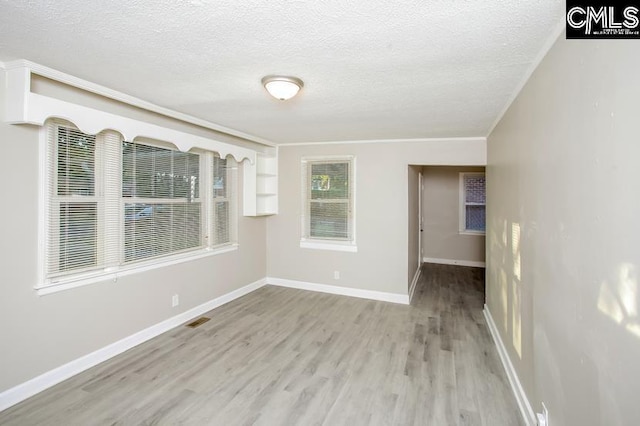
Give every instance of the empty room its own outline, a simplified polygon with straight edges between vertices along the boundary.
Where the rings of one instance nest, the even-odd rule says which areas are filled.
[[[635,4],[542,0],[312,2],[287,0],[238,2],[228,0],[87,2],[65,1],[0,1],[0,195],[0,425],[339,425],[628,426],[640,424],[640,249],[640,131],[640,9]]]

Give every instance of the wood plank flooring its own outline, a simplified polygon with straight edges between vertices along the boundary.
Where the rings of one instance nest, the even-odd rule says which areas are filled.
[[[267,286],[206,314],[212,319],[195,329],[182,326],[151,340],[0,413],[0,424],[5,425],[423,425],[465,425],[510,426],[523,424],[517,406],[482,313],[484,297],[484,270],[477,268],[424,264],[412,306],[407,306],[271,286]]]

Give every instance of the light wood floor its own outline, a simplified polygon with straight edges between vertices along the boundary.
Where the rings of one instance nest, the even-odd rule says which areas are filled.
[[[177,425],[465,425],[510,426],[523,424],[503,369],[482,315],[484,295],[484,269],[426,264],[411,307],[402,305],[268,286],[210,312],[211,320],[195,329],[179,327],[0,413],[0,425]]]

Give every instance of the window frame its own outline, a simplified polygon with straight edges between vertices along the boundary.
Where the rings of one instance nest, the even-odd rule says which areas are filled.
[[[459,175],[459,234],[464,235],[486,235],[486,218],[485,221],[485,231],[479,230],[467,229],[466,224],[466,211],[467,206],[484,206],[485,210],[485,218],[486,216],[486,172],[460,172]],[[485,177],[485,203],[467,203],[466,198],[466,188],[465,181],[466,177],[472,177],[474,176],[480,176]]]
[[[302,157],[301,162],[301,196],[302,200],[301,213],[301,230],[300,248],[328,250],[347,252],[357,252],[356,235],[356,157],[352,155],[342,155],[340,156],[324,156]],[[345,239],[333,238],[319,238],[310,236],[311,206],[312,201],[311,196],[311,187],[312,181],[311,176],[313,164],[330,164],[333,163],[349,163],[348,181],[349,183],[348,214],[348,228],[350,232],[349,238]]]
[[[230,206],[228,225],[229,229],[229,241],[221,244],[212,244],[213,222],[213,158],[218,152],[199,149],[192,151],[200,155],[200,184],[199,195],[204,215],[201,219],[201,246],[192,249],[168,254],[163,256],[126,262],[124,251],[125,247],[124,238],[125,205],[128,201],[122,194],[122,144],[124,139],[118,131],[109,130],[112,136],[117,135],[119,146],[117,167],[110,167],[108,159],[112,160],[99,143],[104,144],[108,138],[103,136],[105,132],[101,132],[96,135],[94,178],[94,196],[87,198],[100,198],[97,209],[119,209],[117,230],[106,215],[98,213],[96,239],[97,255],[97,266],[67,273],[60,271],[50,272],[48,265],[49,259],[56,251],[51,249],[52,226],[59,222],[59,215],[55,215],[51,210],[56,197],[52,192],[57,186],[57,173],[54,169],[58,166],[57,146],[51,147],[51,131],[56,131],[60,127],[68,127],[82,131],[74,124],[65,120],[50,119],[40,128],[39,147],[40,161],[39,172],[39,211],[38,230],[39,240],[44,242],[38,250],[38,273],[37,282],[34,288],[39,296],[99,282],[110,281],[116,282],[120,277],[233,251],[238,249],[237,233],[238,183],[237,162],[231,156],[227,156],[227,165],[231,161],[231,166],[226,169],[226,178],[230,188],[227,198]],[[145,140],[133,140],[136,143],[180,151],[174,144]],[[116,180],[105,175],[108,171],[120,174]],[[113,244],[118,244],[114,251]]]
[[[206,186],[205,190],[209,191],[209,196],[205,196],[206,208],[209,213],[205,219],[207,228],[206,237],[207,243],[210,248],[214,249],[226,246],[230,244],[237,244],[238,212],[238,171],[237,162],[231,157],[222,158],[218,152],[209,152],[205,159],[207,171],[207,180],[211,182]],[[220,242],[214,238],[216,233],[217,212],[214,205],[220,202],[228,203],[228,212],[227,214],[230,219],[227,224],[228,228],[228,241]],[[226,175],[225,179],[226,187],[224,196],[218,196],[213,193],[215,189],[216,181],[215,165],[216,159],[225,160],[225,166],[224,164]]]
[[[59,211],[63,204],[79,204],[94,205],[96,217],[95,230],[96,241],[95,248],[95,265],[75,269],[80,273],[95,271],[105,255],[103,248],[97,242],[104,230],[104,224],[101,220],[100,210],[104,207],[104,180],[102,175],[97,172],[99,159],[102,154],[98,152],[99,148],[104,142],[102,134],[93,135],[94,143],[93,194],[89,195],[68,194],[62,195],[57,194],[60,182],[59,175],[48,163],[45,169],[47,173],[51,170],[52,174],[47,184],[45,191],[47,198],[44,208],[46,209],[45,218],[52,217],[51,210],[55,209]],[[44,275],[48,275],[54,278],[69,274],[63,271],[47,273],[48,265],[60,263],[60,238],[59,233],[51,234],[47,233],[46,238],[39,241],[45,241],[45,251],[50,247],[56,247],[45,260],[44,269]],[[46,156],[58,158],[59,148],[57,141],[58,132],[60,127],[64,127],[70,130],[79,131],[71,126],[56,126],[54,135],[47,134],[45,144]],[[56,228],[60,230],[61,214],[54,216]],[[49,257],[54,257],[54,262],[49,262]],[[60,166],[56,162],[55,166]]]

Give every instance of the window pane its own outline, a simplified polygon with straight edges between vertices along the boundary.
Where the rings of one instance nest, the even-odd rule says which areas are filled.
[[[467,203],[475,203],[484,204],[486,203],[485,190],[485,176],[465,175],[465,193]]]
[[[97,264],[97,207],[96,203],[61,203],[59,209],[59,247],[58,272],[94,266]]]
[[[312,202],[310,204],[310,237],[317,238],[348,239],[349,236],[348,202],[338,202],[334,203],[328,202]]]
[[[485,205],[466,205],[466,230],[485,231]]]
[[[137,204],[125,204],[125,262],[138,260],[165,255],[201,246],[201,203],[151,204],[135,203]]]
[[[222,159],[217,156],[213,157],[213,173],[214,177],[213,188],[213,196],[216,198],[221,197],[223,198],[227,197],[228,192],[227,177],[227,159]]]
[[[199,155],[191,153],[185,153],[168,149],[127,142],[123,142],[123,156],[122,197],[152,198],[180,198],[192,200],[199,198]]]
[[[229,202],[226,201],[222,202],[214,202],[214,222],[215,220],[214,227],[214,244],[222,244],[230,242],[229,217]]]
[[[349,199],[349,162],[342,163],[320,163],[311,165],[311,199]]]
[[[172,175],[166,177],[167,183],[173,190],[173,198],[184,198],[193,200],[199,197],[199,156],[196,154],[172,151],[173,155],[173,170]]]
[[[79,195],[90,196],[94,195],[95,140],[95,136],[85,134],[77,130],[61,126],[57,126],[57,195]]]
[[[202,246],[201,233],[201,203],[187,203],[185,204],[173,204],[172,214],[173,214],[171,227],[172,231],[172,238],[173,242],[172,251],[181,251]]]

